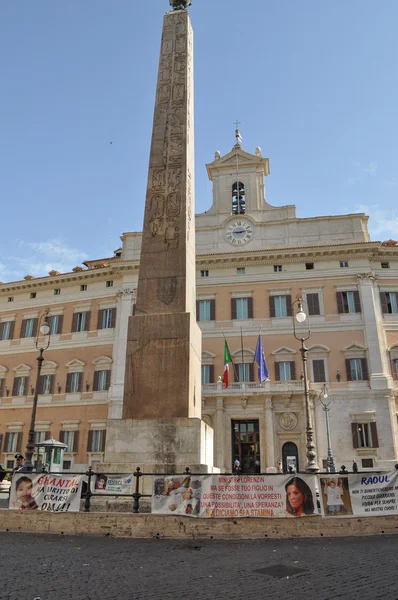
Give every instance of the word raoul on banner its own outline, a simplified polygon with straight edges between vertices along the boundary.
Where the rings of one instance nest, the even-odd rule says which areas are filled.
[[[83,476],[75,476],[48,474],[19,474],[15,473],[13,477],[12,482],[9,508],[17,510],[37,510],[51,512],[79,512],[80,500]]]
[[[194,517],[209,517],[213,518],[234,517],[293,517],[310,516],[318,513],[316,505],[316,478],[312,475],[303,475],[293,477],[284,475],[267,476],[257,475],[228,476],[216,475],[193,476],[189,475],[180,476],[153,476],[152,514],[176,514]]]

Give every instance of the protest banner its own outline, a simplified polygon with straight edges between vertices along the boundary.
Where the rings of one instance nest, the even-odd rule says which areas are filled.
[[[51,512],[78,512],[80,507],[80,501],[83,476],[51,474],[37,474],[15,473],[12,479],[11,491],[9,508],[16,510],[37,510]]]
[[[98,474],[92,481],[92,491],[96,494],[101,494],[128,495],[133,493],[132,487],[134,478],[133,474],[119,475],[112,475]]]
[[[398,470],[388,473],[361,473],[349,475],[320,475],[320,484],[321,506],[323,517],[344,517],[353,516],[364,517],[369,516],[394,515],[398,514]]]
[[[206,518],[241,517],[278,517],[310,516],[318,513],[316,499],[316,479],[314,475],[302,475],[298,476],[284,475],[244,475],[164,476],[153,476],[152,514],[181,515]]]

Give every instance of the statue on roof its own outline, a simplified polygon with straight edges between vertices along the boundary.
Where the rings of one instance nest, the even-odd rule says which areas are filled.
[[[170,0],[170,5],[172,6],[173,10],[186,10],[191,4],[192,3],[191,0]]]

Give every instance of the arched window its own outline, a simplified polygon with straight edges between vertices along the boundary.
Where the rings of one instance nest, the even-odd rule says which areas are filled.
[[[232,214],[234,215],[245,214],[246,206],[245,190],[242,182],[235,182],[232,187]]]

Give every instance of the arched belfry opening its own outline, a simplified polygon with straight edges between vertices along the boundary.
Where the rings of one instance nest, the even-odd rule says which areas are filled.
[[[232,187],[232,215],[238,215],[245,214],[246,208],[246,202],[244,184],[241,182],[235,182]]]

